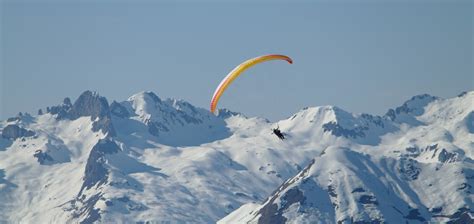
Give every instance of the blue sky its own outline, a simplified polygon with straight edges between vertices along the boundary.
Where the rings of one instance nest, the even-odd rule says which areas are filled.
[[[389,108],[397,106],[413,95],[425,93],[449,98],[467,90],[474,90],[473,45],[473,1],[232,1],[221,3],[214,1],[203,1],[195,3],[188,1],[3,1],[1,3],[1,63],[0,120],[14,115],[19,111],[35,113],[40,108],[57,104],[66,96],[74,100],[84,90],[94,90],[111,100],[122,100],[139,91],[151,90],[163,98],[171,97],[184,99],[195,105],[207,108],[213,91],[223,77],[234,67],[248,58],[271,53],[285,54],[293,58],[294,65],[276,61],[254,67],[236,80],[223,96],[219,105],[252,116],[262,116],[275,120],[287,117],[306,106],[335,105],[352,112],[382,114]]]

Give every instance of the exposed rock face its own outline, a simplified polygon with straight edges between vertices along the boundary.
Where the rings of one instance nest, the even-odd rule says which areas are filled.
[[[130,117],[130,114],[126,108],[119,103],[115,101],[114,100],[110,106],[110,110],[111,114],[115,115],[115,116],[123,118],[127,118]]]
[[[101,130],[104,134],[107,133],[111,136],[115,136],[115,130],[112,125],[109,106],[106,98],[99,96],[96,92],[88,91],[84,91],[79,97],[72,105],[70,98],[65,98],[62,104],[57,106],[47,107],[47,113],[55,115],[57,120],[68,119],[74,120],[84,116],[90,116],[92,121],[94,121],[93,126],[93,131],[97,131]]]
[[[403,157],[400,159],[399,166],[399,172],[402,173],[406,180],[410,181],[415,180],[417,179],[421,170],[419,167],[418,163],[416,160],[409,158]]]
[[[428,159],[442,163],[453,163],[462,160],[462,153],[457,149],[449,149],[441,147],[437,144],[427,145],[425,148],[420,149],[416,147],[410,147],[406,148],[406,152],[401,159],[402,162],[407,162],[406,157],[417,158],[421,158]],[[408,162],[416,162],[416,160],[408,159]],[[410,169],[407,170],[401,169],[408,172]]]
[[[86,91],[82,93],[72,106],[69,112],[69,118],[73,120],[85,116],[91,116],[91,119],[94,121],[93,126],[93,131],[97,131],[102,130],[103,134],[107,133],[111,136],[115,136],[115,130],[112,124],[111,119],[109,107],[108,103],[106,98],[98,95],[96,92]],[[70,104],[70,100],[66,101],[67,97],[65,100],[65,105]]]
[[[329,132],[338,137],[342,136],[347,138],[352,137],[350,138],[365,137],[364,130],[366,130],[369,128],[365,127],[359,127],[352,129],[347,129],[343,127],[336,122],[331,122],[324,124],[323,127],[324,132]]]
[[[7,121],[8,122],[20,121],[21,120],[20,117],[10,117],[12,118],[8,118]]]
[[[421,222],[425,222],[426,220],[426,219],[422,217],[418,209],[411,209],[409,212],[409,214],[405,216],[404,217],[409,220],[417,220]]]
[[[381,142],[380,136],[397,129],[392,123],[391,121],[383,117],[366,114],[351,114],[337,107],[323,107],[323,110],[313,108],[312,111],[319,111],[314,116],[322,116],[326,117],[325,121],[321,126],[323,131],[329,133],[334,136],[356,140],[358,143],[370,145],[375,145]]]
[[[93,125],[92,130],[96,132],[102,130],[102,131],[105,135],[106,132],[109,136],[115,136],[116,133],[111,120],[110,116],[105,116],[107,117],[102,117],[102,118],[94,122]]]
[[[219,118],[226,119],[230,117],[235,116],[242,115],[242,114],[228,110],[229,109],[218,109],[217,115]]]
[[[91,188],[96,185],[98,186],[107,182],[108,175],[108,171],[104,165],[105,161],[105,154],[112,154],[116,153],[120,151],[120,149],[115,142],[110,139],[103,139],[98,142],[92,149],[88,158],[85,170],[84,181],[80,191],[79,195],[81,195],[83,191]]]
[[[474,134],[474,111],[473,111],[467,115],[465,119],[466,121],[466,126],[469,132],[470,133]]]
[[[161,123],[157,122],[153,122],[149,121],[147,125],[150,133],[155,136],[160,136],[160,132],[168,132],[169,130],[166,126]]]
[[[256,213],[260,215],[257,221],[259,223],[272,223],[281,224],[286,222],[288,220],[282,215],[291,205],[296,204],[302,205],[306,202],[306,198],[302,191],[297,187],[292,186],[295,182],[299,181],[308,173],[310,168],[316,162],[313,159],[308,166],[303,170],[295,177],[282,184],[272,195],[265,203],[262,208]],[[280,204],[276,202],[281,197]]]
[[[101,199],[103,195],[101,193],[97,193],[87,198],[85,196],[71,201],[72,210],[76,210],[72,213],[72,217],[75,219],[81,219],[83,220],[78,223],[83,224],[90,224],[95,222],[101,218],[100,212],[100,208],[95,208],[94,205]]]
[[[394,109],[389,109],[385,116],[389,118],[389,119],[393,121],[397,121],[397,118],[401,115],[418,116],[424,113],[424,109],[423,108],[430,103],[434,101],[439,99],[439,97],[432,96],[428,94],[421,94],[423,95],[418,95],[413,97],[402,105]],[[406,123],[406,120],[402,121]]]
[[[148,132],[159,139],[164,144],[177,146],[181,146],[206,143],[227,137],[229,136],[229,130],[226,126],[225,121],[221,118],[214,116],[208,111],[204,109],[196,107],[183,100],[169,99],[161,100],[155,93],[146,91],[147,92],[141,92],[132,96],[125,102],[120,103],[123,108],[117,105],[114,109],[114,115],[117,111],[119,117],[125,115],[122,112],[128,111],[131,119],[140,121],[147,126]]]
[[[48,161],[51,162],[53,161],[53,158],[46,153],[41,150],[37,150],[33,156],[33,157],[37,158],[38,162],[42,165],[48,164],[47,163]]]
[[[66,119],[70,117],[70,113],[72,106],[70,99],[66,97],[63,101],[63,104],[57,106],[47,107],[47,113],[54,114],[52,115],[57,115],[56,119],[60,120],[62,119]]]
[[[270,223],[281,224],[286,223],[287,219],[282,215],[283,211],[287,210],[291,205],[296,204],[303,204],[306,199],[302,192],[297,188],[292,188],[285,193],[282,197],[282,207],[278,208],[277,204],[269,204],[259,211],[261,212],[261,218],[257,221],[260,223]]]
[[[439,154],[438,159],[438,161],[443,163],[454,162],[457,160],[457,154],[455,153],[447,152],[447,150],[443,148]]]
[[[85,91],[85,92],[81,94],[77,100],[73,103],[72,109],[70,113],[71,119],[76,119],[83,116],[91,116],[92,120],[94,120],[99,117],[100,118],[104,117],[109,115],[109,108],[108,103],[105,97],[100,97],[97,93],[89,91]]]
[[[35,135],[35,132],[22,128],[17,125],[9,125],[5,127],[2,132],[2,137],[6,139],[9,139],[14,140],[21,137],[30,137]]]
[[[75,200],[70,201],[73,211],[73,217],[78,218],[82,217],[82,221],[79,223],[92,223],[100,219],[100,209],[94,207],[101,198],[103,198],[103,194],[99,192],[95,192],[91,196],[84,193],[95,186],[96,188],[107,183],[109,175],[109,171],[105,164],[107,154],[114,154],[120,151],[120,149],[117,144],[110,138],[99,140],[99,141],[92,149],[89,155],[86,166],[82,186]]]

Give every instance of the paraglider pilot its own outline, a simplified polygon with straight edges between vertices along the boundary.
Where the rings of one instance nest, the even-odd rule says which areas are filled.
[[[280,130],[278,126],[276,129],[272,129],[274,135],[275,134],[279,139],[283,140],[285,139],[284,135]]]

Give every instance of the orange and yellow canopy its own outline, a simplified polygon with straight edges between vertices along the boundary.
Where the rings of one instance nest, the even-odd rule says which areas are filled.
[[[220,83],[216,89],[211,100],[210,109],[211,112],[214,113],[216,109],[218,101],[224,92],[233,81],[243,72],[249,68],[255,65],[266,61],[275,60],[285,60],[291,64],[293,63],[292,59],[284,55],[279,55],[274,54],[270,55],[266,55],[247,60],[239,65],[230,72]]]

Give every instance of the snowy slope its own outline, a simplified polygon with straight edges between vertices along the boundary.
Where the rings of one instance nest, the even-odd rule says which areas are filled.
[[[459,220],[472,213],[472,201],[474,137],[474,91],[449,99],[443,99],[426,95],[415,96],[399,107],[391,110],[383,117],[364,114],[353,114],[333,106],[305,108],[287,119],[274,123],[262,118],[249,118],[237,113],[221,110],[218,116],[181,100],[161,99],[153,92],[140,92],[121,102],[109,102],[97,93],[86,91],[73,104],[68,97],[60,105],[47,108],[44,114],[33,116],[26,114],[0,122],[0,211],[0,222],[45,223],[139,222],[212,223],[220,219],[224,223],[244,222],[277,223],[281,221],[300,223],[351,221],[384,221],[390,223]],[[287,137],[283,142],[270,133],[278,125]]]
[[[408,101],[399,109],[389,111],[386,119],[394,121],[391,131],[381,135],[381,141],[378,145],[351,142],[344,144],[334,144],[319,155],[302,171],[286,181],[261,204],[250,203],[243,206],[220,221],[220,223],[347,223],[359,222],[392,223],[415,223],[436,222],[473,223],[474,217],[472,187],[474,183],[474,162],[471,157],[474,150],[474,132],[472,132],[472,119],[474,108],[474,92],[468,92],[458,97],[444,100],[426,95],[417,96]]]

